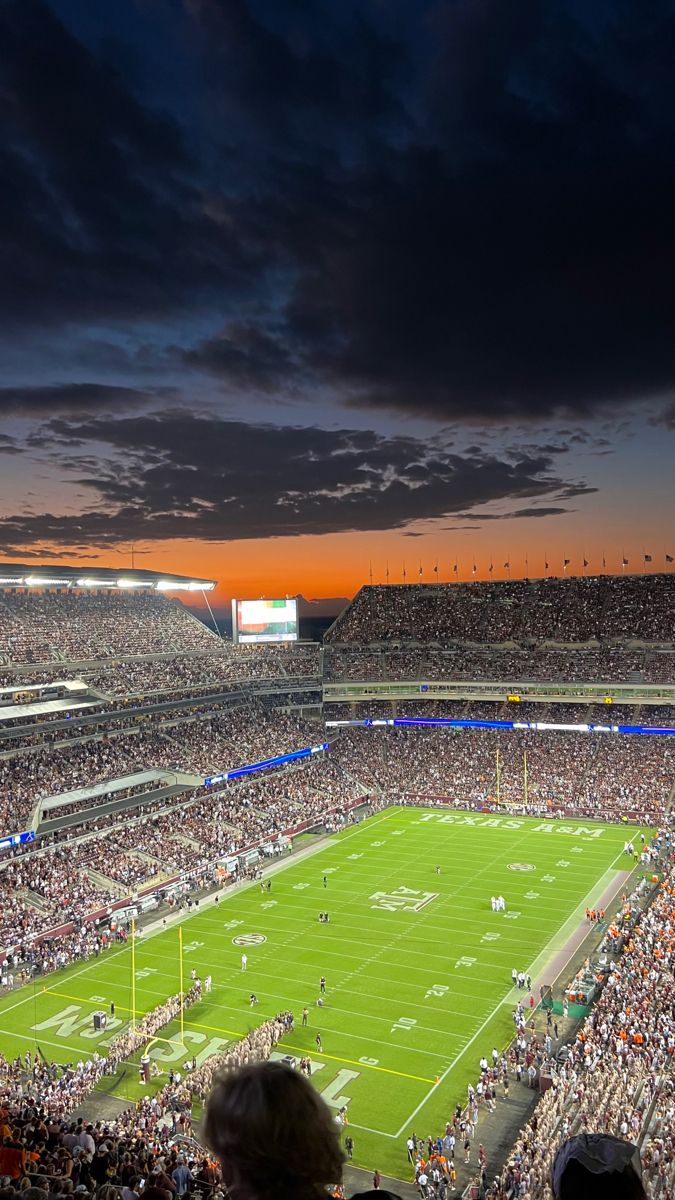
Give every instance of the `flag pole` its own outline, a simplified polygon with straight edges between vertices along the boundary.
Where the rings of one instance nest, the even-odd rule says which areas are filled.
[[[526,750],[523,753],[523,767],[524,789],[524,803],[526,807],[528,803],[528,778],[527,761]]]
[[[500,752],[498,747],[496,753],[496,795],[497,803],[499,806],[501,797],[500,780],[501,773],[500,766]]]

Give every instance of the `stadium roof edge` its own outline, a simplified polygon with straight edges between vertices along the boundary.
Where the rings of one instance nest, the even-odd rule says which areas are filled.
[[[58,587],[85,590],[110,589],[126,590],[141,589],[161,591],[209,591],[215,589],[216,581],[140,569],[86,568],[51,564],[47,566],[30,564],[0,563],[0,587],[18,587],[25,588]]]

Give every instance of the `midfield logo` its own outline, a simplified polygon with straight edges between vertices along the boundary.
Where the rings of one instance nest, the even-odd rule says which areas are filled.
[[[438,897],[438,893],[429,893],[401,886],[390,893],[380,892],[371,895],[370,899],[378,903],[371,904],[371,909],[387,911],[419,912],[431,902]]]

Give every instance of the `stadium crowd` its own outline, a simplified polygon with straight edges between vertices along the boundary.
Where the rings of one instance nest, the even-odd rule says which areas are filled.
[[[530,642],[584,643],[594,640],[605,642],[625,640],[670,644],[674,643],[675,574],[636,576],[602,576],[471,583],[364,587],[330,629],[325,639],[332,644],[352,643],[369,644],[408,641],[446,645],[454,641],[499,644],[509,641]]]
[[[550,1074],[551,1084],[516,1141],[503,1170],[492,1188],[504,1200],[526,1195],[532,1200],[550,1200],[551,1163],[562,1140],[578,1132],[610,1132],[641,1144],[644,1177],[650,1195],[671,1195],[675,1184],[675,1058],[675,923],[675,868],[669,856],[656,900],[640,914],[632,897],[624,904],[625,947],[612,965],[607,983],[578,1033],[568,1056],[559,1062],[549,1057],[538,1065]],[[643,857],[649,862],[664,835],[661,831]]]
[[[115,798],[139,798],[141,808],[91,817],[89,808],[107,806],[113,792],[66,799],[58,815],[88,814],[65,833],[8,851],[0,863],[0,945],[14,950],[1,969],[4,987],[81,958],[108,952],[126,932],[108,921],[113,903],[178,874],[214,887],[213,865],[310,823],[343,821],[350,807],[370,795],[373,809],[397,798],[493,807],[499,802],[520,810],[611,817],[635,814],[656,827],[666,809],[675,773],[675,748],[664,738],[555,731],[344,729],[327,752],[301,767],[277,770],[227,786],[186,786],[182,794],[156,800],[145,784],[115,792]],[[546,1197],[554,1148],[570,1133],[597,1126],[643,1140],[643,1167],[654,1194],[671,1195],[675,1142],[675,867],[670,864],[653,906],[639,917],[633,898],[625,905],[625,951],[607,948],[614,957],[606,986],[565,1059],[550,1031],[532,1031],[524,1003],[514,1007],[515,1043],[510,1056],[481,1059],[480,1077],[443,1135],[413,1152],[419,1191],[442,1200],[443,1167],[469,1142],[469,1164],[477,1126],[514,1079],[536,1084],[542,1074],[552,1081],[492,1190],[505,1200]],[[331,630],[325,655],[326,679],[477,678],[527,680],[673,682],[675,578],[649,576],[364,589]],[[232,649],[164,595],[0,594],[0,658],[4,680],[36,679],[15,664],[77,660],[90,665],[81,677],[122,705],[126,696],[198,692],[213,685],[318,674],[319,648]],[[68,1116],[106,1068],[101,1058],[61,1070],[50,1064],[0,1063],[0,1099],[13,1154],[0,1155],[12,1188],[26,1171],[58,1195],[78,1186],[83,1197],[111,1183],[128,1188],[139,1170],[157,1177],[178,1169],[177,1129],[189,1130],[192,1098],[207,1096],[216,1070],[268,1058],[288,1023],[282,1013],[222,1055],[214,1056],[109,1125],[72,1126]],[[233,707],[164,708],[136,727],[120,707],[100,712],[102,727],[86,737],[83,726],[9,739],[0,746],[0,830],[27,829],[39,799],[122,780],[137,770],[174,771],[201,777],[323,741],[317,725],[262,700]],[[607,711],[584,705],[459,703],[398,705],[407,714],[603,723]],[[199,1149],[192,1170],[202,1191],[218,1193],[219,1175]],[[331,714],[393,716],[391,703],[332,707]],[[135,1052],[127,1034],[113,1042],[113,1063]],[[672,710],[643,710],[639,720],[670,720]],[[647,866],[666,845],[659,838],[644,853]],[[614,708],[611,720],[635,720],[635,710]],[[479,1155],[482,1191],[490,1186],[487,1160]],[[166,654],[163,658],[123,662],[124,655]],[[45,680],[62,677],[56,665],[38,673]],[[175,996],[161,1016],[175,1017]],[[515,643],[493,652],[486,643]]]
[[[5,751],[0,759],[0,831],[11,833],[27,828],[39,800],[123,778],[136,772],[154,769],[177,770],[197,776],[206,776],[303,748],[321,739],[316,725],[294,715],[251,704],[238,709],[213,707],[179,716],[163,709],[153,721],[148,720],[132,729],[111,730],[82,739],[62,739],[43,746]],[[86,797],[77,797],[77,807],[89,808],[108,798],[100,795],[87,806]]]
[[[675,654],[672,650],[650,651],[613,648],[600,650],[584,648],[544,649],[538,647],[532,650],[465,647],[446,650],[423,646],[413,648],[372,650],[366,646],[349,649],[343,646],[329,646],[324,653],[324,677],[327,682],[346,680],[373,681],[430,680],[436,681],[489,680],[519,683],[533,681],[640,683],[673,683],[675,679]]]
[[[510,805],[567,809],[592,817],[609,812],[616,818],[628,811],[646,816],[651,824],[658,821],[667,803],[675,777],[675,748],[668,739],[636,735],[581,734],[563,731],[522,731],[464,728],[343,729],[331,746],[330,757],[369,789],[376,788],[391,797],[411,795],[435,797],[477,805],[497,801]],[[499,790],[497,784],[497,756],[499,751]]]
[[[137,655],[207,649],[221,640],[180,603],[162,594],[111,592],[100,593],[31,590],[19,591],[0,592],[0,663],[37,663],[61,660],[90,661],[127,655]]]
[[[252,777],[231,785],[198,790],[202,795],[188,804],[176,802],[163,811],[124,822],[119,813],[111,815],[110,829],[65,842],[57,841],[44,848],[41,841],[29,843],[0,862],[0,948],[25,945],[56,927],[74,922],[79,929],[85,917],[152,883],[181,873],[200,874],[219,860],[241,853],[244,849],[275,838],[307,822],[323,820],[364,796],[363,789],[337,766],[313,759],[307,766],[283,769],[258,779]],[[79,957],[80,943],[71,939],[73,953]]]
[[[174,996],[143,1019],[132,1033],[129,1029],[112,1040],[107,1059],[95,1053],[89,1060],[61,1065],[29,1055],[10,1063],[0,1055],[0,1116],[3,1134],[0,1149],[0,1187],[3,1200],[46,1200],[47,1195],[70,1196],[75,1194],[83,1200],[118,1200],[140,1195],[139,1181],[144,1180],[148,1196],[164,1200],[164,1191],[181,1197],[191,1191],[216,1199],[223,1196],[221,1172],[216,1163],[190,1135],[192,1125],[191,1110],[196,1097],[203,1101],[211,1091],[215,1074],[268,1059],[284,1033],[292,1026],[292,1014],[284,1013],[263,1022],[240,1040],[198,1067],[196,1059],[186,1062],[184,1074],[171,1072],[167,1083],[154,1096],[149,1094],[108,1122],[72,1119],[72,1114],[92,1093],[103,1074],[113,1074],[117,1067],[145,1046],[149,1036],[168,1025],[180,1012],[180,996]],[[202,985],[197,980],[184,997],[185,1008],[199,1000]]]

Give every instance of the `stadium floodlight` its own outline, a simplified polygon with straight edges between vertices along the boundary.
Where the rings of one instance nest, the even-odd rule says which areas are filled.
[[[60,585],[67,586],[71,583],[70,579],[42,576],[27,576],[24,581],[26,586],[31,587],[50,585]]]
[[[162,591],[210,591],[215,587],[215,583],[211,581],[202,581],[196,580],[180,582],[181,581],[166,579],[159,579],[155,585],[156,589]]]
[[[151,586],[146,580],[134,580],[126,578],[119,578],[117,581],[116,586],[121,589],[144,588]]]
[[[95,579],[95,578],[84,577],[76,580],[76,586],[84,588],[113,588],[117,586],[116,581]]]

